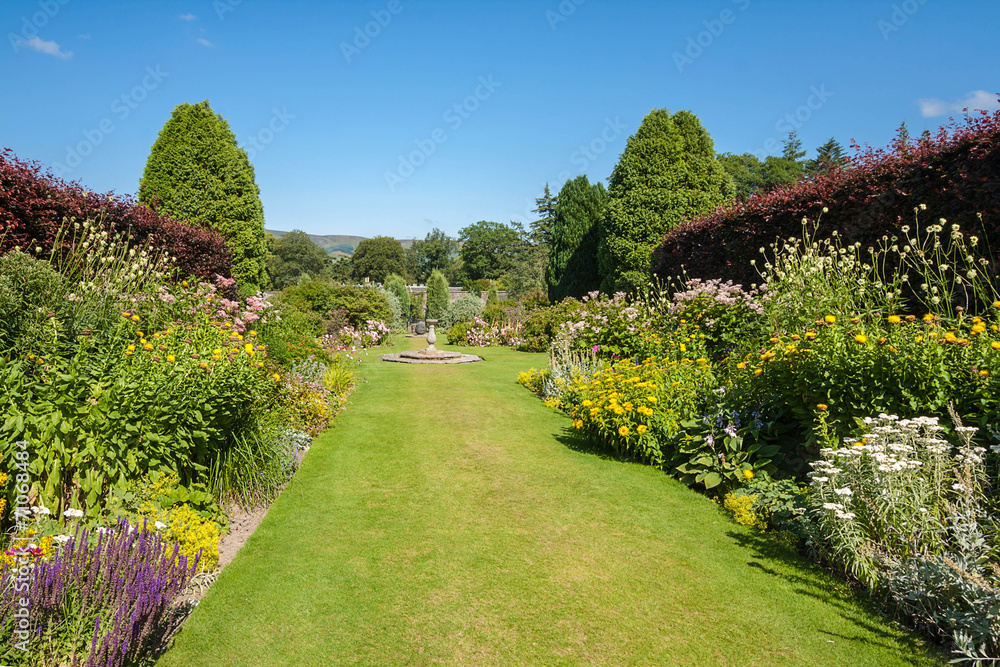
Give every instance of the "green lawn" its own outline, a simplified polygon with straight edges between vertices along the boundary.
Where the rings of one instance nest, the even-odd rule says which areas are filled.
[[[249,542],[222,574],[159,664],[163,666],[392,665],[832,665],[943,665],[907,633],[887,624],[850,594],[847,586],[729,520],[712,502],[648,466],[615,461],[576,438],[568,421],[515,383],[517,371],[545,364],[545,357],[487,348],[484,363],[449,366],[428,366],[380,363],[374,353],[360,371],[366,378],[335,427],[318,439],[303,466]]]

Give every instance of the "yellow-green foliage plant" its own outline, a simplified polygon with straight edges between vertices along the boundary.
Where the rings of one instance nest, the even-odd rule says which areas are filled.
[[[728,492],[723,499],[724,508],[732,514],[735,521],[740,524],[764,531],[768,525],[754,512],[754,507],[757,502],[757,496],[750,494],[737,494],[733,492]]]

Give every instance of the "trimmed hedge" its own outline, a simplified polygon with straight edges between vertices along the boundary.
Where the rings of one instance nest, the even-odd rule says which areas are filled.
[[[1000,111],[992,113],[982,112],[939,129],[936,135],[913,142],[895,141],[888,149],[857,148],[858,154],[842,169],[750,198],[684,224],[669,233],[654,254],[653,273],[663,281],[686,274],[690,278],[718,278],[746,285],[761,281],[750,260],[762,258],[758,249],[770,246],[777,238],[802,237],[802,217],[815,221],[826,206],[817,231],[817,239],[828,238],[837,229],[844,245],[859,242],[864,246],[876,245],[883,236],[899,235],[901,225],[914,225],[914,208],[925,203],[928,210],[920,216],[920,226],[937,223],[940,217],[961,225],[964,231],[989,239],[1000,239]],[[1000,269],[994,256],[992,270]]]
[[[64,221],[74,218],[78,221],[93,220],[113,235],[130,235],[135,245],[149,244],[176,257],[176,265],[183,274],[211,279],[216,273],[228,278],[231,273],[230,255],[224,237],[216,231],[193,226],[155,212],[131,198],[89,192],[77,183],[69,183],[52,175],[39,163],[20,160],[7,148],[0,151],[0,255],[18,246],[25,248],[41,247],[45,256],[50,253],[58,231]]]

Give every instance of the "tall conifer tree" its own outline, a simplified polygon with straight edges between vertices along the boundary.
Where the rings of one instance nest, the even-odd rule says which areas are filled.
[[[244,292],[255,292],[268,287],[267,261],[263,209],[253,168],[245,151],[241,149],[226,120],[213,111],[207,102],[178,105],[162,129],[151,150],[140,184],[139,200],[179,219],[203,224],[221,231],[226,237],[232,257],[233,275]]]

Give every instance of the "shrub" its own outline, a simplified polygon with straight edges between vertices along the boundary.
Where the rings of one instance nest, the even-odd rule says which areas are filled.
[[[406,320],[403,327],[404,328],[410,318],[411,310],[411,297],[405,280],[397,274],[391,274],[385,278],[384,288],[397,296],[401,310]]]
[[[68,183],[45,172],[39,163],[21,161],[7,148],[0,152],[0,253],[5,253],[16,247],[25,249],[40,247],[45,258],[56,249],[59,229],[66,223],[92,221],[112,236],[128,239],[129,245],[154,247],[176,258],[176,266],[182,275],[191,275],[207,279],[217,274],[230,276],[231,260],[225,240],[220,233],[158,214],[131,198],[88,192],[76,183]],[[62,242],[72,244],[72,238]]]
[[[530,352],[542,352],[547,350],[561,327],[568,322],[575,320],[582,307],[582,302],[570,297],[560,302],[544,308],[539,308],[529,313],[524,321],[521,331],[522,345],[518,348]]]
[[[21,359],[31,353],[40,356],[53,350],[58,326],[50,320],[58,315],[62,316],[66,303],[63,277],[45,261],[38,260],[22,252],[12,252],[0,257],[0,353]]]
[[[426,302],[427,304],[427,319],[437,320],[445,316],[447,312],[450,302],[449,286],[447,281],[442,273],[435,269],[431,274],[427,282]]]
[[[364,327],[368,321],[373,320],[391,323],[393,314],[385,293],[374,286],[335,285],[322,281],[310,280],[284,290],[281,294],[280,301],[300,309],[314,312],[327,319],[333,311],[339,311],[350,326],[359,329]]]
[[[882,237],[900,236],[900,228],[912,218],[913,211],[923,203],[935,214],[989,239],[1000,237],[1000,193],[981,184],[993,181],[1000,166],[1000,112],[983,112],[941,128],[935,137],[917,143],[897,141],[891,148],[862,150],[849,161],[848,167],[763,194],[759,194],[689,222],[670,232],[655,253],[653,273],[665,280],[685,274],[691,277],[728,279],[746,286],[758,281],[756,271],[749,263],[776,239],[785,239],[799,234],[803,217],[815,220],[826,207],[823,217],[824,238],[837,229],[845,246],[858,242],[862,247],[877,246]],[[1000,266],[993,256],[989,269],[996,274]]]
[[[448,329],[457,324],[463,322],[470,322],[476,317],[483,313],[483,303],[481,297],[477,297],[470,294],[454,301],[449,305],[445,314],[439,321],[439,325],[443,330]]]

